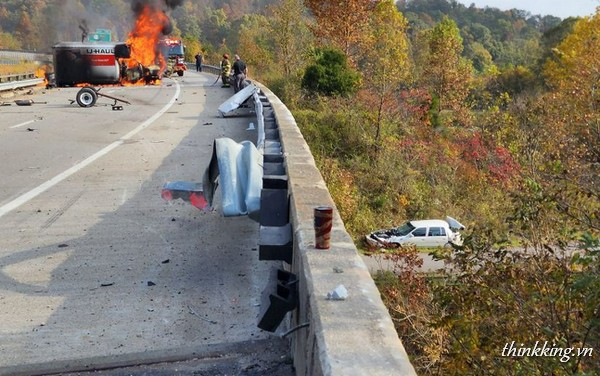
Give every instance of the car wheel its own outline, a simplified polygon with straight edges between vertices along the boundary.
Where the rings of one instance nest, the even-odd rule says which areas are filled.
[[[184,72],[183,71],[178,71],[177,73],[179,77],[180,75],[180,77],[184,75]]]
[[[83,87],[76,95],[76,100],[77,102],[80,107],[90,107],[94,105],[96,103],[97,99],[97,94],[95,90],[93,88],[89,87]]]
[[[452,244],[449,242],[445,244],[444,247],[446,249],[452,248]]]

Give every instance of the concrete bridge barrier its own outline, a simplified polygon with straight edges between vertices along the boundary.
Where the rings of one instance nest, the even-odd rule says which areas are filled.
[[[288,269],[298,277],[298,304],[286,320],[297,375],[317,376],[322,375],[417,375],[397,334],[390,316],[370,275],[343,223],[310,151],[291,113],[283,103],[264,85],[254,82],[268,100],[277,125],[284,165],[287,172],[289,201],[289,220],[292,230],[293,256]],[[316,249],[313,211],[315,207],[324,205],[334,207],[333,227],[331,237],[331,248],[327,250]],[[329,300],[327,294],[342,284],[348,292],[346,300]]]

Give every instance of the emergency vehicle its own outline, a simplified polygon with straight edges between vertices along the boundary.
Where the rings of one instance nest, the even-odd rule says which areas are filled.
[[[164,38],[159,41],[159,47],[162,55],[166,62],[167,66],[164,75],[167,77],[175,73],[179,76],[182,76],[187,69],[184,61],[185,47],[180,39]]]

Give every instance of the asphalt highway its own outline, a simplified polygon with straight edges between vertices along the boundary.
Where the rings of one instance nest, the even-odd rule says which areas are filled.
[[[104,87],[99,92],[129,101],[129,105],[101,96],[93,107],[83,108],[73,102],[79,88],[39,89],[20,98],[34,101],[30,106],[17,106],[13,98],[3,98],[0,116],[0,375],[81,374],[85,371],[105,370],[96,374],[175,375],[292,375],[285,340],[256,328],[261,311],[260,300],[270,269],[278,264],[258,260],[258,224],[246,217],[224,218],[218,207],[220,197],[217,191],[215,211],[201,211],[181,201],[166,203],[160,196],[162,184],[176,180],[199,181],[210,158],[214,140],[220,137],[256,141],[256,131],[247,131],[249,122],[255,121],[251,112],[222,118],[216,108],[234,92],[213,84],[214,74],[187,72],[184,76],[163,80],[160,86]],[[113,110],[114,103],[124,106],[122,110]]]

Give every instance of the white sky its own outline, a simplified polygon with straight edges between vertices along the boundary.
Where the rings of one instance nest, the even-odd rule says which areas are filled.
[[[517,9],[529,11],[533,15],[552,15],[563,19],[572,16],[589,16],[595,13],[596,7],[600,6],[600,0],[458,0],[458,2],[469,6],[474,3],[477,8],[491,7],[498,8],[502,10]]]

